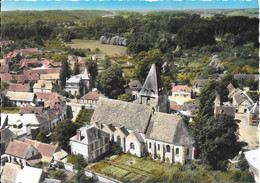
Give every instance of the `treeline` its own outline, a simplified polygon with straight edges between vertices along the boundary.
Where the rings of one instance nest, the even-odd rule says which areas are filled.
[[[142,51],[147,51],[152,48],[160,49],[161,53],[166,53],[175,49],[177,45],[187,48],[191,48],[195,46],[212,45],[216,44],[216,37],[225,35],[226,33],[234,35],[234,46],[241,45],[250,42],[254,42],[258,47],[258,26],[259,20],[256,18],[250,18],[241,16],[237,17],[215,16],[211,18],[203,18],[198,15],[181,13],[148,13],[147,15],[133,14],[125,16],[118,15],[112,18],[96,16],[106,12],[94,11],[89,15],[83,11],[60,11],[24,12],[6,12],[2,13],[2,34],[4,40],[31,40],[41,45],[43,40],[59,38],[68,43],[71,39],[94,39],[99,40],[101,36],[123,36],[127,38],[127,42],[128,52],[132,54],[136,54]]]

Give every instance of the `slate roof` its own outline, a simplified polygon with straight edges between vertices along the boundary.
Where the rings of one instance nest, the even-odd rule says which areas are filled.
[[[80,99],[89,100],[97,100],[101,97],[104,97],[104,95],[100,93],[96,92],[90,92],[86,94]]]
[[[159,98],[160,95],[162,95],[166,94],[166,89],[163,84],[161,80],[159,75],[157,75],[156,68],[155,64],[152,64],[151,68],[148,74],[144,84],[141,90],[138,95],[145,96],[147,96],[155,98]]]
[[[248,107],[248,111],[253,114],[259,114],[259,108],[258,103],[254,103],[254,104]]]
[[[190,111],[193,116],[198,110],[198,106],[195,104],[184,104],[181,109],[182,110],[186,111]]]
[[[34,99],[35,94],[30,92],[19,92],[7,91],[6,96],[9,97],[10,100],[17,101],[25,101],[32,102]]]
[[[97,106],[91,119],[91,123],[93,123],[97,121],[99,121],[104,124],[108,124],[111,123],[115,126],[119,127],[123,125],[129,130],[133,130],[139,132],[145,132],[146,129],[152,112],[151,108],[148,106],[138,104],[127,102],[117,100],[102,98],[100,98],[97,104]]]
[[[171,91],[174,92],[189,92],[190,93],[191,92],[191,88],[190,88],[186,85],[178,85],[176,86],[172,86],[172,87]]]
[[[87,144],[91,143],[97,139],[97,133],[99,133],[99,137],[101,138],[104,137],[108,137],[109,135],[108,133],[101,130],[95,127],[91,126],[84,126],[79,129],[81,132],[81,137],[80,142],[85,143],[83,144]],[[77,135],[76,135],[71,138],[70,139],[70,140],[77,141],[78,141],[77,138],[78,138]]]
[[[15,141],[13,141],[9,143],[5,152],[5,154],[11,155],[14,156],[21,158],[25,158],[26,156],[27,151],[31,146],[32,145],[23,142],[14,140]]]
[[[139,80],[133,80],[129,82],[127,86],[128,87],[134,89],[141,89],[142,87],[142,86]]]
[[[122,127],[117,128],[115,132],[116,134],[118,132],[119,133],[123,136],[127,137],[129,134],[129,133],[125,127],[124,126],[120,126]]]
[[[235,108],[232,106],[215,106],[215,108],[214,113],[217,114],[226,114],[228,116],[234,117],[235,115]]]
[[[9,91],[20,92],[29,92],[30,90],[30,84],[15,83],[10,83],[7,90]]]
[[[149,126],[147,131],[146,138],[153,139],[177,145],[194,144],[195,142],[184,122],[180,115],[175,114],[171,114],[161,113],[155,112],[152,117],[151,122]]]
[[[0,143],[5,143],[3,142],[9,141],[12,139],[10,138],[15,138],[16,136],[12,131],[7,128],[2,129],[0,130],[1,136]]]

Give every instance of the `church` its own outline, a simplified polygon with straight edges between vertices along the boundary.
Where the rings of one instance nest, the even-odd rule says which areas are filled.
[[[157,74],[155,65],[153,63],[143,86],[141,90],[138,94],[138,98],[133,103],[110,99],[102,98],[98,101],[97,107],[91,119],[91,125],[109,134],[109,138],[120,144],[124,152],[128,152],[137,156],[141,157],[148,153],[150,154],[152,158],[171,163],[178,162],[183,163],[187,160],[194,159],[194,144],[195,142],[185,123],[180,115],[176,114],[168,114],[169,106],[167,92],[160,78]]]

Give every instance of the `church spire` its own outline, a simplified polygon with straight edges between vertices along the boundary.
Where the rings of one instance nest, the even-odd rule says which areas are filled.
[[[140,92],[139,93],[140,96],[143,96],[155,98],[159,98],[159,96],[166,94],[166,90],[161,80],[159,75],[157,75],[156,68],[155,64],[152,64],[152,65],[146,79],[144,84]]]

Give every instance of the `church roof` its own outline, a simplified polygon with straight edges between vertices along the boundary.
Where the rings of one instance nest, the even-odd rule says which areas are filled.
[[[143,96],[147,96],[155,98],[159,98],[160,95],[165,94],[166,94],[166,91],[164,86],[161,80],[159,75],[157,75],[156,68],[155,64],[153,64],[148,74],[144,84],[140,92],[139,91],[139,95]]]
[[[160,113],[157,112],[153,114],[149,127],[146,134],[147,138],[153,139],[164,142],[171,143],[178,145],[192,144],[195,143],[195,142],[184,122],[181,116],[180,116],[176,114],[172,114]]]
[[[151,114],[151,108],[148,106],[121,101],[117,100],[102,98],[100,98],[97,104],[96,110],[95,111],[92,117],[91,122],[92,123],[99,121],[104,124],[108,124],[111,123],[115,126],[119,127],[123,125],[124,125],[126,129],[144,133],[147,127]]]

